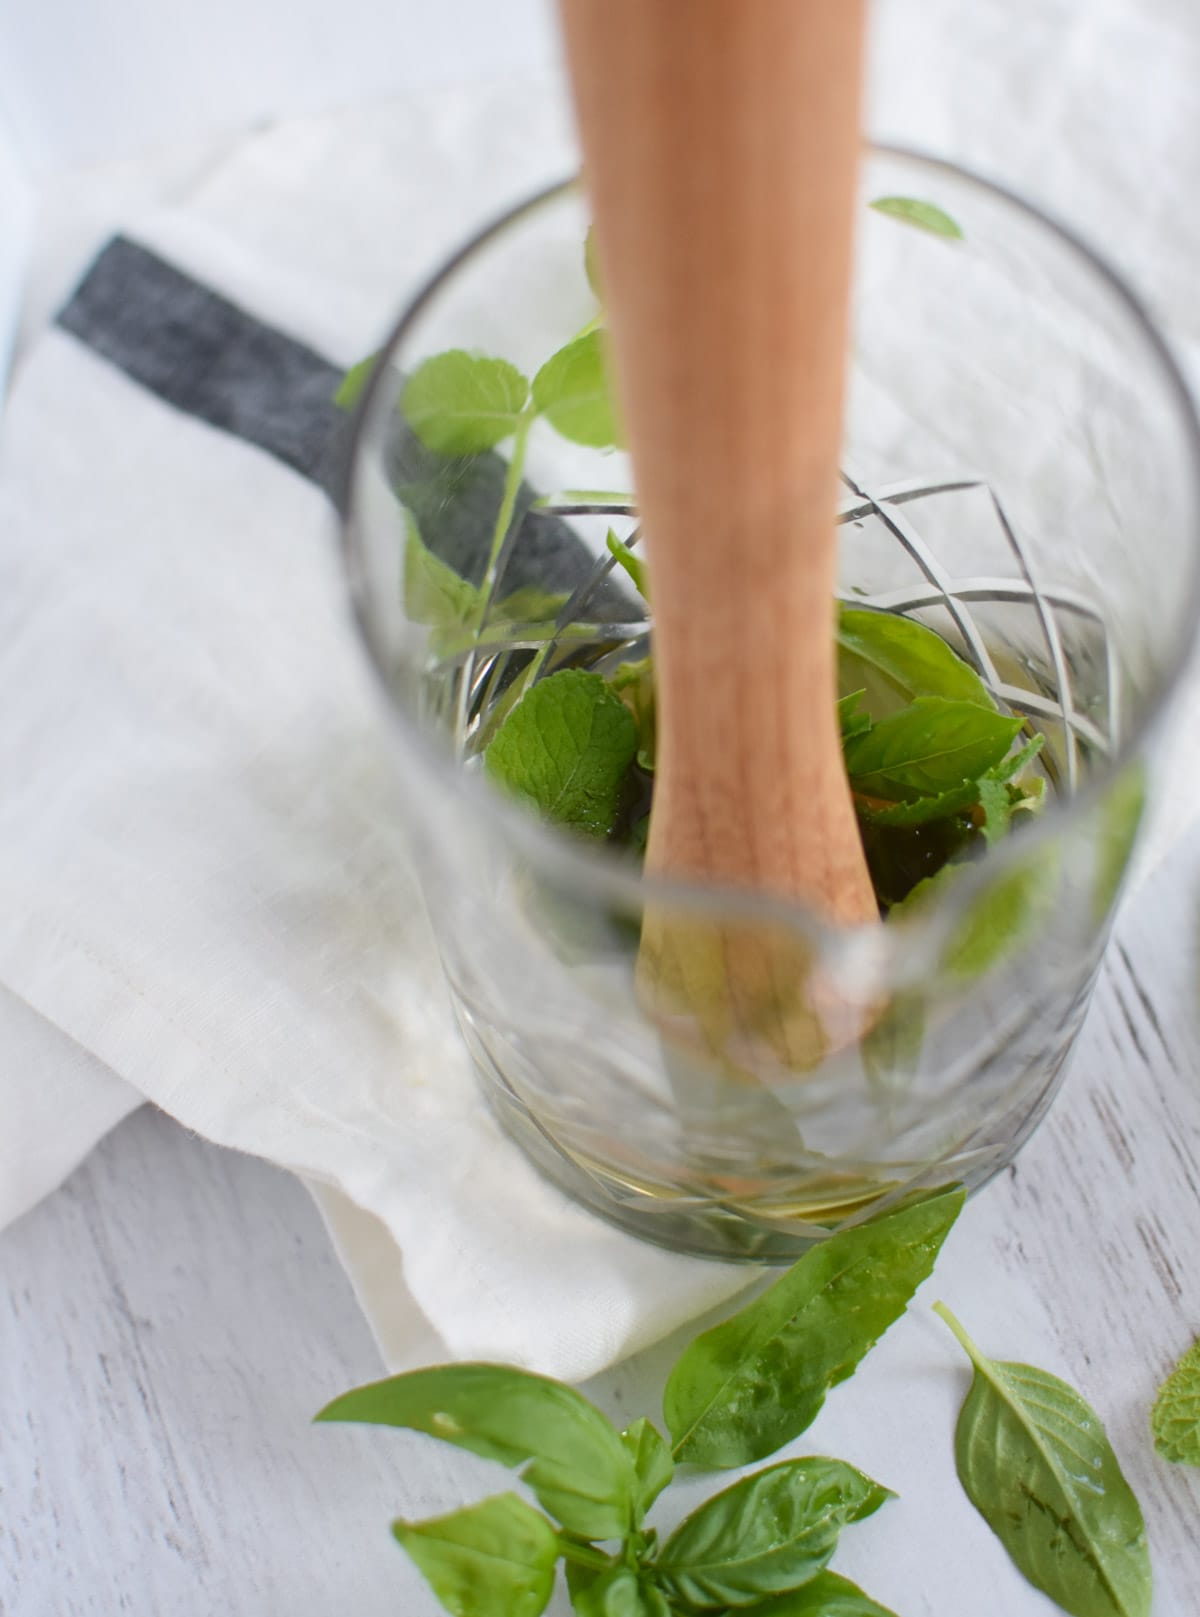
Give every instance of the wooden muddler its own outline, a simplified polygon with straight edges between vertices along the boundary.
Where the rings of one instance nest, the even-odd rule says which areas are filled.
[[[845,776],[837,722],[833,606],[836,560],[836,504],[860,126],[860,85],[865,0],[560,0],[622,415],[632,459],[653,595],[659,742],[647,869],[800,899],[839,923],[860,923],[878,916]]]

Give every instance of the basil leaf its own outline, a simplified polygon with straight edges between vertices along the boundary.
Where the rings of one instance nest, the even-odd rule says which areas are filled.
[[[828,1391],[853,1373],[862,1358],[905,1309],[917,1287],[929,1276],[942,1244],[962,1208],[965,1192],[955,1187],[821,1241],[747,1308],[692,1341],[671,1371],[664,1394],[664,1410],[676,1460],[711,1467],[733,1467],[763,1458],[804,1431],[822,1407]]]
[[[859,702],[865,693],[864,688],[844,695],[836,704],[841,735],[843,742],[854,736],[863,734],[870,730],[872,721],[867,713],[857,711]]]
[[[876,722],[868,733],[851,738],[845,748],[846,767],[856,790],[876,796],[909,801],[922,796],[943,794],[980,775],[1004,758],[1023,721],[986,710],[972,703],[935,697],[920,697],[902,711]]]
[[[1174,1370],[1161,1387],[1151,1413],[1151,1425],[1156,1451],[1169,1461],[1200,1467],[1200,1339],[1183,1356]]]
[[[607,548],[617,562],[626,572],[643,598],[649,602],[650,596],[647,570],[644,560],[633,552],[610,528],[606,538]]]
[[[548,1520],[514,1494],[504,1494],[442,1517],[414,1523],[396,1520],[391,1531],[427,1580],[444,1608],[455,1617],[540,1617],[552,1594],[559,1551],[558,1537]]]
[[[407,533],[404,555],[404,610],[411,620],[443,630],[464,627],[479,610],[481,599],[477,589],[424,545],[415,519],[409,511],[404,512]]]
[[[568,1530],[589,1539],[621,1538],[629,1531],[633,1516],[635,1481],[632,1464],[612,1423],[580,1394],[558,1382],[515,1369],[489,1364],[464,1364],[417,1371],[360,1387],[334,1400],[315,1417],[320,1421],[345,1421],[398,1427],[419,1431],[511,1467],[524,1466],[520,1474],[546,1510]]]
[[[568,597],[567,593],[547,591],[536,585],[522,585],[504,597],[493,602],[490,614],[490,621],[511,624],[553,626]]]
[[[943,238],[957,240],[963,239],[963,231],[954,219],[942,209],[928,201],[900,196],[887,196],[870,201],[869,206],[877,212],[900,220]]]
[[[744,1609],[744,1617],[896,1617],[895,1613],[874,1601],[848,1580],[827,1570],[797,1589]]]
[[[334,394],[333,401],[336,406],[345,411],[350,411],[355,408],[381,356],[378,351],[369,355],[355,364],[346,372]]]
[[[974,1377],[956,1429],[956,1463],[962,1487],[1025,1577],[1073,1617],[1149,1617],[1152,1575],[1142,1514],[1096,1414],[1077,1392],[1056,1377],[1025,1364],[994,1362],[981,1353],[946,1307],[935,1305],[973,1363]]]
[[[563,670],[535,684],[508,716],[485,754],[485,768],[494,781],[532,805],[547,819],[599,838],[610,834],[617,821],[626,772],[638,749],[638,729],[631,712],[600,675],[578,670]]]
[[[620,440],[608,381],[603,332],[594,330],[574,340],[551,356],[536,374],[533,384],[533,399],[537,409],[561,436],[575,443],[598,448],[615,447]]]
[[[660,1591],[629,1567],[616,1567],[582,1584],[577,1580],[572,1596],[573,1609],[581,1617],[672,1617],[665,1596]]]
[[[812,1457],[781,1463],[751,1475],[702,1504],[668,1539],[654,1565],[655,1576],[671,1598],[695,1612],[751,1605],[760,1597],[789,1590],[820,1572],[832,1556],[842,1527],[871,1515],[894,1494],[843,1461]]]
[[[504,360],[472,354],[462,350],[448,350],[425,361],[410,375],[401,395],[401,410],[416,436],[431,450],[446,456],[465,456],[484,452],[514,432],[529,395],[529,383],[517,368]]]
[[[837,633],[839,691],[843,694],[862,688],[866,692],[864,707],[874,719],[919,696],[933,696],[968,702],[995,711],[997,706],[974,670],[956,654],[940,636],[914,620],[886,612],[842,606],[838,612]]]
[[[644,1514],[670,1482],[674,1472],[674,1466],[669,1449],[659,1432],[646,1418],[641,1417],[621,1434],[621,1440],[632,1460],[638,1487],[637,1501],[640,1515]]]

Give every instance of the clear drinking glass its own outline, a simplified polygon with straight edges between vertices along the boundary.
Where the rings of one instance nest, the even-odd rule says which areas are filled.
[[[531,682],[564,665],[607,670],[646,653],[653,618],[605,547],[609,529],[636,543],[636,507],[627,457],[571,443],[539,419],[517,457],[512,438],[470,458],[434,453],[415,439],[400,402],[406,379],[427,357],[451,348],[504,357],[528,376],[599,314],[585,269],[586,201],[570,181],[505,215],[447,262],[404,310],[358,407],[345,493],[345,552],[355,613],[396,722],[397,814],[406,816],[452,996],[485,1095],[530,1157],[571,1195],[639,1235],[688,1252],[773,1261],[920,1190],[957,1181],[975,1189],[1010,1161],[1050,1105],[1087,1004],[1117,893],[1155,777],[1155,733],[1196,636],[1200,470],[1196,421],[1174,365],[1137,302],[1087,249],[1017,199],[942,162],[879,148],[864,162],[841,519],[840,599],[931,626],[975,669],[999,704],[1045,738],[1046,812],[967,868],[908,919],[840,932],[801,907],[746,894],[644,880],[633,856],[545,825],[489,785],[478,759],[504,714]],[[684,1016],[647,991],[638,948],[645,915],[704,939],[748,938],[789,974],[789,1007],[841,1025],[800,1060],[769,1016],[747,1028],[708,1025],[694,989]],[[928,198],[959,222],[963,240],[944,240],[864,206],[895,194]]]

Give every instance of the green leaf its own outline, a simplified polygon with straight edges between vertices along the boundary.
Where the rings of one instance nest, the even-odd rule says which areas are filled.
[[[635,1479],[632,1464],[616,1430],[602,1413],[574,1390],[558,1382],[515,1369],[489,1364],[465,1364],[417,1371],[360,1387],[334,1400],[315,1417],[321,1421],[343,1421],[392,1426],[419,1431],[510,1467],[525,1466],[520,1474],[546,1510],[568,1530],[589,1539],[622,1538],[630,1529],[634,1508]]]
[[[1025,1364],[992,1361],[979,1351],[949,1310],[939,1303],[935,1308],[958,1339],[974,1365],[974,1377],[956,1429],[956,1463],[962,1487],[1025,1577],[1073,1617],[1149,1617],[1152,1575],[1142,1513],[1095,1413],[1076,1391],[1056,1377]]]
[[[1100,811],[1093,914],[1098,924],[1106,919],[1118,896],[1135,844],[1146,804],[1147,786],[1145,766],[1138,760],[1126,767],[1107,793]]]
[[[378,351],[355,363],[344,375],[334,395],[334,404],[341,409],[349,412],[355,408],[381,357]]]
[[[561,436],[575,443],[597,448],[615,447],[620,441],[608,380],[603,332],[594,330],[574,340],[551,356],[536,374],[533,384],[533,398],[537,409]]]
[[[845,747],[845,764],[855,790],[894,800],[908,800],[946,793],[979,776],[1003,759],[1022,723],[968,702],[927,696],[916,699],[907,708],[875,723],[868,733],[852,737]]]
[[[617,821],[626,773],[638,749],[638,728],[628,708],[600,675],[578,670],[564,670],[536,683],[507,718],[484,755],[487,772],[499,785],[528,802],[549,820],[599,838],[609,835]]]
[[[598,256],[596,250],[594,226],[589,226],[585,236],[584,249],[584,267],[588,284],[598,301],[603,301],[599,272]]]
[[[654,773],[656,765],[656,702],[653,660],[647,657],[620,664],[609,678],[610,685],[629,709],[637,725],[639,741],[636,762],[649,773]]]
[[[868,804],[856,804],[860,817],[878,825],[912,827],[965,812],[978,803],[984,810],[984,834],[990,844],[1007,832],[1015,804],[1006,784],[1042,749],[1044,738],[1040,733],[1011,758],[1006,758],[975,780],[965,780],[961,784],[935,796],[926,796],[880,809]],[[1040,806],[1040,799],[1027,798],[1024,793],[1017,793],[1017,805]],[[1044,780],[1039,777],[1039,784],[1044,787]]]
[[[942,960],[947,969],[966,979],[982,975],[1001,959],[1012,954],[1053,907],[1057,891],[1057,862],[1054,849],[1045,849],[1038,856],[985,886],[973,901],[948,942]],[[947,867],[939,876],[953,871],[955,867]]]
[[[893,1494],[845,1462],[815,1456],[781,1463],[744,1478],[697,1508],[668,1539],[654,1565],[655,1576],[670,1598],[697,1612],[752,1605],[764,1596],[788,1591],[822,1571],[834,1552],[841,1528],[871,1515]]]
[[[927,201],[899,196],[886,196],[871,201],[869,206],[877,212],[895,218],[941,237],[956,240],[963,240],[963,231],[954,219],[939,207]]]
[[[504,1494],[442,1517],[414,1523],[397,1520],[392,1532],[432,1587],[443,1607],[455,1617],[540,1617],[552,1594],[559,1551],[558,1537],[548,1520],[514,1494]]]
[[[627,547],[610,527],[607,534],[606,543],[608,549],[616,561],[626,572],[639,592],[647,602],[650,598],[648,576],[644,560]]]
[[[1151,1413],[1151,1425],[1156,1451],[1169,1461],[1200,1467],[1200,1339],[1183,1356],[1174,1370],[1161,1387]]]
[[[630,1567],[616,1567],[589,1580],[576,1580],[572,1596],[573,1609],[581,1617],[671,1617],[667,1601],[661,1592]]]
[[[931,696],[970,702],[995,712],[997,706],[978,676],[939,635],[914,620],[884,612],[843,606],[838,610],[837,635],[839,691],[843,694],[859,689],[866,690],[864,706],[874,720],[919,696]]]
[[[745,1617],[896,1617],[895,1613],[875,1602],[848,1580],[827,1570],[799,1588],[743,1610]]]
[[[401,396],[401,410],[416,436],[431,450],[446,456],[468,456],[486,451],[514,432],[529,395],[529,383],[517,368],[506,361],[452,349],[424,361],[407,380]]]
[[[671,1480],[674,1472],[674,1466],[668,1446],[658,1431],[645,1417],[637,1420],[621,1434],[621,1439],[632,1460],[637,1481],[639,1514],[643,1516]]]
[[[404,556],[404,608],[409,619],[442,630],[461,628],[469,622],[480,607],[480,592],[464,578],[431,552],[423,543],[414,517],[406,510],[404,514],[407,533]]]
[[[850,1376],[875,1342],[904,1311],[915,1290],[930,1275],[938,1252],[963,1205],[964,1192],[956,1187],[833,1236],[813,1248],[765,1292],[730,1319],[694,1339],[674,1366],[664,1393],[664,1410],[676,1460],[696,1465],[726,1467],[748,1464],[773,1452],[805,1430],[822,1407],[828,1390]]]
[[[547,591],[535,585],[522,585],[491,605],[490,621],[494,622],[529,625],[554,625],[569,596],[565,593]]]
[[[870,730],[872,722],[868,713],[858,711],[858,705],[865,692],[864,688],[844,695],[836,704],[841,736],[843,742],[855,736],[863,734]]]

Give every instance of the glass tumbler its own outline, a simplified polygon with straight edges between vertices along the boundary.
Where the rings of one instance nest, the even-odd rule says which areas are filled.
[[[1137,302],[1091,251],[1017,199],[947,164],[897,150],[873,149],[864,161],[840,516],[840,600],[856,610],[901,615],[936,631],[975,671],[997,705],[1042,742],[1045,811],[933,889],[927,901],[876,926],[838,931],[801,906],[747,893],[645,879],[635,854],[546,824],[490,783],[482,755],[518,701],[555,671],[635,667],[652,645],[653,611],[615,561],[609,535],[638,553],[637,494],[606,403],[601,308],[585,254],[586,200],[571,180],[516,208],[464,245],[411,300],[377,360],[357,406],[344,493],[344,550],[354,611],[394,720],[398,792],[457,1014],[486,1098],[531,1159],[574,1198],[638,1235],[690,1253],[776,1262],[905,1198],[955,1182],[973,1190],[1009,1163],[1051,1103],[1085,1010],[1118,892],[1155,780],[1160,725],[1197,633],[1200,458],[1195,417],[1171,359]],[[775,1000],[761,1016],[729,1016],[711,977],[677,998],[646,988],[646,920],[708,947],[737,936],[770,960]],[[467,447],[453,425],[429,430],[425,361],[459,351],[507,360],[475,402]],[[868,205],[886,197],[920,197],[944,211],[962,234],[954,240]],[[819,1032],[799,1053],[785,1030],[793,1010]]]

